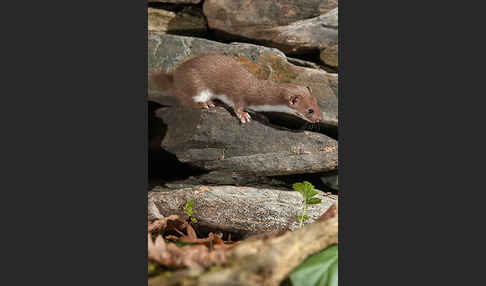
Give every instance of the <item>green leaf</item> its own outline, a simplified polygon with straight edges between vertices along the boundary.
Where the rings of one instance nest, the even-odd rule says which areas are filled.
[[[186,212],[188,216],[192,216],[193,212],[194,202],[193,200],[188,200],[190,201],[187,201],[185,206],[184,209]]]
[[[305,200],[313,196],[318,193],[315,190],[314,192],[314,187],[310,182],[306,181],[305,181],[301,183],[294,183],[293,185],[293,189],[297,191],[302,194],[302,195]]]
[[[309,195],[308,196],[309,198],[315,196],[317,193],[318,195],[318,192],[312,189],[313,190],[309,190]]]
[[[313,191],[314,187],[312,184],[306,181],[304,181],[303,184],[304,184],[305,196],[307,198],[311,197],[315,191]]]
[[[194,201],[192,200],[190,200],[186,202],[185,209],[189,209],[192,210],[194,206]]]
[[[198,221],[196,218],[192,217],[191,216],[191,220],[193,223],[197,223]]]
[[[322,251],[309,257],[289,275],[290,280],[293,286],[338,286],[338,248],[336,244]]]
[[[149,261],[148,264],[148,275],[151,276],[157,273],[158,268],[159,268],[157,264]]]
[[[309,204],[317,204],[321,203],[321,199],[319,198],[311,198],[307,199],[306,203]]]
[[[304,195],[305,189],[305,185],[302,183],[294,183],[293,186],[292,186],[295,191],[297,191],[303,195]]]
[[[310,182],[306,181],[304,181],[303,184],[304,184],[306,189],[309,190],[313,190],[314,188],[314,187]]]
[[[304,222],[305,221],[309,219],[309,216],[307,215],[302,216],[298,215],[300,216],[296,216],[297,220],[301,221],[303,217]]]

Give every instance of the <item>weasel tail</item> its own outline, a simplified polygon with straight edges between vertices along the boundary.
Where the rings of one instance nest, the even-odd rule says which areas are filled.
[[[173,86],[173,76],[174,75],[165,73],[163,70],[154,70],[150,71],[149,76],[152,81],[160,91],[165,91],[169,89]]]

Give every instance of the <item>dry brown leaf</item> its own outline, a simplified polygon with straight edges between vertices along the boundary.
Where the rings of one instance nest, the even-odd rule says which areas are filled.
[[[212,233],[211,232],[207,238],[192,238],[194,237],[187,235],[186,237],[185,235],[180,238],[181,243],[182,242],[189,243],[206,244],[213,240],[214,239],[212,235]]]
[[[214,237],[214,244],[217,245],[224,245],[224,242],[220,236],[216,235]]]
[[[181,268],[185,267],[192,268],[202,267],[206,268],[215,265],[225,263],[229,254],[228,248],[218,248],[211,251],[204,245],[199,245],[187,246],[180,248],[173,243],[166,243],[160,234],[153,243],[149,233],[148,242],[148,256],[149,260],[157,262],[169,268]]]
[[[178,241],[180,238],[180,237],[173,235],[168,235],[164,237],[168,240]]]
[[[148,256],[149,260],[157,262],[169,268],[181,268],[185,267],[192,268],[202,267],[206,268],[210,266],[225,263],[229,255],[230,251],[237,243],[225,244],[222,238],[222,233],[215,234],[210,232],[206,238],[198,238],[196,232],[193,227],[177,215],[172,215],[149,223],[148,230]],[[169,234],[165,236],[166,239],[171,240],[198,244],[182,247],[177,247],[175,243],[165,241],[162,235],[158,235],[154,242],[151,237],[151,232],[158,231],[162,233],[166,230],[175,230],[181,237]],[[182,230],[186,230],[187,235]]]
[[[193,227],[189,224],[186,227],[187,236],[186,236],[187,238],[195,240],[198,239],[197,236],[197,235]]]
[[[166,229],[184,229],[187,224],[185,220],[181,218],[177,215],[171,215],[148,223],[148,232],[150,233],[156,231],[163,231]]]

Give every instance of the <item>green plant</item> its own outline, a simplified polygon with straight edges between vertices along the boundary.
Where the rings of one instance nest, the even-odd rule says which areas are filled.
[[[288,286],[290,284],[294,286],[338,286],[338,245],[332,245],[326,249],[309,257],[295,269],[291,273],[286,281]]]
[[[153,277],[162,274],[164,270],[163,266],[155,262],[149,261],[148,262],[148,275],[149,277]]]
[[[309,219],[309,218],[305,213],[309,205],[313,204],[317,204],[321,203],[321,199],[319,198],[314,197],[318,192],[314,190],[314,186],[309,182],[305,181],[301,183],[296,183],[292,186],[294,190],[302,194],[303,198],[303,202],[304,206],[303,207],[302,213],[299,217],[298,215],[297,218],[300,222],[299,224],[299,228],[303,227],[303,222]]]
[[[184,209],[192,222],[195,223],[199,222],[198,221],[195,217],[192,216],[193,214],[194,200],[191,200],[187,201],[185,206]]]

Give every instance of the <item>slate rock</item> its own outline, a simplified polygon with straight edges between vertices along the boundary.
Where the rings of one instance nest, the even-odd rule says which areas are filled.
[[[338,42],[338,16],[337,1],[309,0],[266,1],[238,0],[206,0],[203,5],[203,10],[208,20],[209,27],[216,32],[214,36],[226,40],[238,40],[243,39],[278,48],[287,54],[302,54],[322,49]]]

